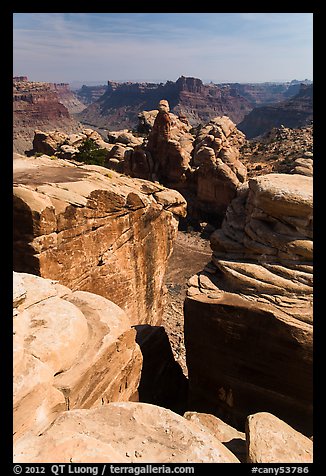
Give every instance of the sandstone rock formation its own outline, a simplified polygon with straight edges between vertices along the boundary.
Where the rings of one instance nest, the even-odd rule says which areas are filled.
[[[32,149],[32,142],[35,129],[51,130],[56,129],[66,133],[79,132],[82,126],[69,114],[69,111],[61,101],[59,96],[63,88],[65,91],[64,95],[66,96],[73,93],[68,91],[66,86],[58,85],[52,83],[48,83],[14,80],[13,87],[13,143],[15,152],[23,153]]]
[[[78,133],[66,134],[57,130],[44,132],[45,131],[35,130],[33,142],[33,153],[40,153],[48,155],[54,155],[60,158],[73,158],[76,153],[80,150],[78,149],[87,139],[91,139],[99,148],[106,148],[109,152],[112,148],[112,146],[103,140],[101,136],[98,132],[91,129],[84,129]],[[75,149],[75,152],[72,152],[70,157],[65,157],[65,146],[69,146]]]
[[[160,100],[157,111],[148,111],[152,125],[147,129],[150,130],[147,138],[142,145],[136,146],[133,152],[126,156],[125,165],[125,173],[131,176],[144,178],[155,181],[157,180],[170,187],[177,188],[187,180],[187,171],[190,171],[190,166],[192,146],[194,138],[190,132],[191,126],[185,119],[182,120],[173,114],[169,112],[169,103],[165,100]],[[142,111],[142,117],[145,115],[146,111]]]
[[[191,278],[185,305],[185,340],[189,378],[191,408],[208,413],[213,413],[235,426],[243,425],[246,415],[262,410],[271,412],[306,434],[311,434],[312,393],[312,178],[300,175],[270,174],[250,179],[248,184],[243,185],[229,206],[222,227],[211,234],[212,261],[206,271]]]
[[[245,143],[244,135],[238,130],[233,122],[227,116],[217,117],[204,126],[198,128],[196,137],[192,134],[190,125],[185,117],[177,117],[169,111],[169,103],[165,100],[161,100],[155,115],[149,110],[149,117],[145,117],[144,110],[141,116],[144,121],[148,121],[146,128],[150,131],[143,144],[135,147],[129,154],[125,154],[125,171],[127,175],[158,181],[166,186],[176,189],[186,198],[190,215],[202,219],[214,219],[224,217],[227,206],[235,195],[238,187],[245,181],[247,173],[246,168],[240,160],[239,148]]]
[[[224,444],[241,462],[247,462],[246,447],[246,438],[245,433],[239,431],[224,422],[218,418],[210,414],[191,412],[187,411],[184,415],[185,418],[193,422],[211,434]]]
[[[193,165],[196,169],[197,182],[196,187],[196,193],[197,199],[207,211],[223,216],[231,200],[235,197],[237,189],[246,179],[246,168],[240,160],[239,147],[244,143],[245,139],[243,134],[237,130],[235,125],[228,117],[224,116],[212,120],[205,127],[201,128],[195,140],[193,156]]]
[[[248,416],[246,424],[246,430],[248,454],[247,462],[252,463],[313,463],[313,443],[310,439],[299,433],[282,421],[270,413],[263,412]]]
[[[37,435],[50,425],[60,412],[77,408],[90,408],[114,401],[125,401],[136,398],[142,364],[141,352],[135,340],[136,331],[131,328],[129,320],[123,310],[103,297],[86,292],[78,291],[73,292],[55,281],[24,273],[14,273],[14,311],[13,318],[14,340],[14,436],[15,440],[28,436]]]
[[[144,403],[125,402],[123,403],[111,403],[95,409],[85,410],[73,410],[64,412],[39,436],[23,438],[15,445],[14,458],[15,463],[27,462],[31,463],[44,462],[59,463],[94,463],[98,462],[133,463],[239,463],[238,459],[218,440],[210,434],[205,432],[193,422],[189,421],[167,409]]]
[[[228,115],[234,123],[240,122],[253,107],[252,103],[245,98],[239,95],[233,85],[204,84],[199,78],[181,76],[176,82],[170,81],[164,83],[134,83],[130,82],[120,83],[109,81],[105,93],[78,115],[79,120],[83,123],[96,127],[103,127],[113,130],[124,128],[132,129],[137,126],[139,110],[153,110],[161,99],[165,98],[169,102],[173,114],[186,116],[192,125],[196,125],[207,122],[218,115]]]
[[[273,172],[276,173],[296,173],[309,176],[313,176],[313,125],[309,125],[304,127],[293,129],[282,126],[278,128],[274,128],[262,137],[258,139],[248,140],[240,147],[241,160],[246,165],[249,177]]]
[[[137,137],[126,130],[117,131],[108,133],[108,142],[104,140],[98,132],[92,129],[83,129],[78,133],[70,134],[66,134],[57,130],[44,132],[39,130],[34,131],[33,148],[34,154],[45,154],[69,160],[80,160],[78,155],[88,141],[92,141],[97,148],[107,150],[104,160],[104,165],[109,168],[118,172],[122,173],[126,167],[125,164],[133,150],[140,148],[144,138]],[[144,175],[138,172],[135,176],[141,178],[147,178],[148,174]]]
[[[69,83],[49,83],[51,88],[58,94],[59,102],[65,106],[69,112],[72,115],[80,112],[85,109],[86,105],[78,99],[78,97],[70,89]]]
[[[132,179],[102,167],[96,166],[76,165],[70,162],[43,156],[36,159],[14,155],[14,270],[36,274],[46,278],[56,279],[73,290],[89,291],[106,297],[124,309],[133,324],[149,324],[156,325],[160,323],[164,302],[163,283],[167,260],[172,251],[172,244],[178,227],[178,217],[186,215],[186,202],[178,192],[138,179]]]

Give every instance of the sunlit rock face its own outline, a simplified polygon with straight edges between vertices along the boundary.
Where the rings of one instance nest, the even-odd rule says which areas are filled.
[[[68,161],[57,159],[52,161],[49,157],[29,158],[15,155],[14,163],[14,269],[57,280],[72,289],[93,292],[109,299],[125,310],[132,324],[160,324],[165,298],[163,283],[168,258],[172,252],[173,240],[177,231],[178,217],[186,214],[186,202],[178,192],[142,180],[129,178],[99,166],[78,166]]]
[[[185,340],[190,389],[190,398],[194,409],[215,414],[233,425],[243,425],[246,415],[263,410],[274,414],[306,434],[311,434],[312,424],[312,246],[312,178],[301,175],[270,174],[251,179],[240,189],[228,208],[222,227],[211,234],[212,260],[206,270],[191,278],[185,305]]]

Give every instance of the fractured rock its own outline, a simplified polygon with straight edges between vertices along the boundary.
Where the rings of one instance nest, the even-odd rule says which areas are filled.
[[[203,428],[210,433],[220,441],[242,462],[246,462],[246,438],[245,433],[239,431],[224,422],[220,419],[210,414],[200,413],[188,411],[183,415],[186,419],[191,421]]]
[[[253,415],[248,416],[246,424],[247,446],[248,453],[247,458],[247,463],[313,463],[313,442],[307,437],[296,431],[284,422],[273,415],[265,412],[261,412]]]
[[[172,251],[172,245],[177,229],[179,216],[185,216],[186,202],[180,194],[142,180],[129,178],[99,166],[75,165],[68,161],[58,159],[54,162],[50,158],[42,157],[37,159],[15,156],[14,171],[14,270],[28,272],[56,280],[72,289],[93,292],[109,299],[125,310],[133,324],[159,324],[163,310],[164,301],[163,282],[168,258]]]
[[[185,302],[185,340],[191,405],[194,410],[214,414],[237,428],[243,427],[247,414],[263,410],[271,412],[305,434],[311,433],[312,417],[312,290],[313,283],[312,262],[312,178],[300,175],[270,174],[250,179],[248,184],[240,187],[237,195],[228,208],[222,226],[211,235],[212,261],[216,270],[208,275],[204,271],[191,281],[191,287]]]
[[[140,350],[135,340],[136,334],[124,312],[117,306],[103,297],[86,292],[72,291],[54,281],[25,273],[14,273],[14,286],[15,294],[20,296],[20,301],[14,300],[14,434],[16,439],[28,434],[36,435],[47,427],[61,411],[77,408],[93,408],[112,401],[123,401],[135,398],[140,378],[142,359]]]
[[[167,409],[144,403],[124,402],[126,403],[111,403],[95,409],[87,410],[72,410],[68,412],[63,412],[47,430],[40,436],[21,439],[15,446],[14,458],[15,462],[88,463],[102,462],[125,463],[192,463],[211,462],[238,463],[239,461],[219,440],[193,423]]]
[[[239,159],[239,147],[244,141],[244,136],[241,132],[237,130],[235,125],[228,117],[224,116],[213,119],[205,126],[201,128],[195,140],[193,164],[197,169],[197,190],[196,188],[197,199],[205,205],[211,211],[220,215],[224,215],[227,207],[236,194],[238,186],[246,180],[246,168]]]

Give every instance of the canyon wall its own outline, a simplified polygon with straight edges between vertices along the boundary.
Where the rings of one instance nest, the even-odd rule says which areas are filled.
[[[76,91],[76,95],[79,100],[86,106],[96,101],[105,93],[107,89],[107,85],[103,85],[91,86],[83,85],[81,88]]]
[[[79,101],[73,97],[66,84],[57,84],[14,80],[13,85],[13,138],[14,152],[23,153],[32,149],[32,142],[35,129],[51,130],[57,129],[63,132],[71,133],[80,130],[80,125],[70,114],[68,108],[61,102],[60,97],[61,96],[66,105],[70,107],[73,103],[77,110]]]
[[[211,235],[212,261],[205,271],[191,278],[184,308],[184,327],[187,365],[189,374],[190,408],[215,414],[236,427],[243,426],[246,415],[260,411],[269,411],[309,436],[312,430],[312,194],[312,178],[300,175],[270,174],[253,178],[241,187],[228,208],[222,226]]]
[[[75,165],[67,161],[44,156],[36,159],[15,155],[14,160],[14,270],[27,272],[56,280],[72,289],[93,292],[109,299],[125,310],[132,324],[147,324],[156,325],[160,323],[164,302],[163,282],[168,258],[172,251],[173,240],[177,231],[178,217],[186,214],[186,202],[178,192],[138,179],[131,179],[100,166]]]
[[[256,137],[268,132],[274,127],[279,127],[282,125],[291,128],[298,128],[310,124],[313,119],[313,85],[306,85],[302,84],[298,93],[294,96],[287,100],[274,105],[254,108],[238,125],[239,129],[244,133],[248,139]]]
[[[230,85],[220,86],[212,83],[205,86],[199,78],[181,76],[176,82],[168,81],[164,84],[148,83],[116,83],[109,80],[106,92],[97,101],[90,105],[78,115],[80,121],[91,126],[102,127],[112,130],[126,128],[136,128],[139,110],[152,110],[156,107],[160,99],[165,99],[169,101],[172,111],[176,114],[186,115],[192,125],[207,122],[214,117],[218,116],[227,115],[236,123],[241,121],[252,108],[251,103],[234,91]]]

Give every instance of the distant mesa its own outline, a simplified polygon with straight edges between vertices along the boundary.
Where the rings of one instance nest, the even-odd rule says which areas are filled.
[[[142,110],[151,110],[155,108],[162,97],[167,99],[174,114],[181,115],[186,115],[191,125],[195,126],[208,122],[215,117],[226,115],[236,124],[240,123],[255,107],[269,105],[284,101],[298,93],[300,86],[299,82],[269,83],[227,83],[217,84],[213,83],[205,84],[198,78],[181,76],[175,82],[170,80],[165,83],[141,82],[122,82],[108,81],[107,86],[84,86],[77,92],[78,98],[89,106],[77,116],[82,123],[92,127],[105,128],[112,130],[127,128],[131,129],[136,127],[138,112]]]
[[[53,83],[28,81],[27,76],[17,76],[13,78],[13,129],[14,151],[23,153],[32,149],[32,142],[35,129],[40,129],[47,130],[56,129],[68,133],[76,132],[82,128],[72,114],[79,112],[85,107],[70,90],[68,83]]]
[[[14,76],[13,79],[14,82],[19,82],[28,81],[28,77],[26,76]]]
[[[238,124],[238,128],[245,133],[247,138],[250,139],[266,133],[274,127],[279,127],[282,125],[286,127],[295,128],[301,127],[310,123],[313,119],[313,85],[301,84],[297,93],[291,98],[276,104],[255,108]],[[297,84],[293,86],[297,89]]]
[[[83,123],[96,127],[105,127],[111,130],[126,128],[134,128],[137,124],[139,110],[152,110],[156,108],[159,101],[163,98],[168,100],[172,113],[186,115],[191,125],[196,125],[207,122],[214,117],[226,115],[236,123],[242,120],[246,114],[252,110],[253,106],[248,100],[235,93],[231,85],[221,85],[210,84],[206,85],[198,78],[181,76],[176,82],[170,81],[164,83],[120,83],[109,81],[106,92],[97,100],[78,115],[78,119]]]

